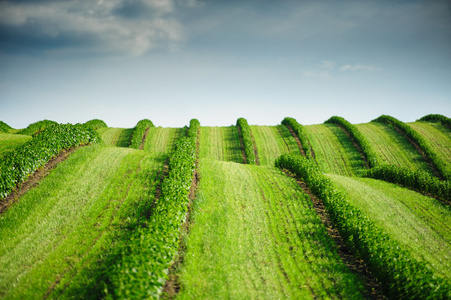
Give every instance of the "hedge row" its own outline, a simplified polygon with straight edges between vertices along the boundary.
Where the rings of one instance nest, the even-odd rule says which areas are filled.
[[[12,127],[5,123],[6,122],[0,121],[0,132],[3,132],[8,133],[12,128]]]
[[[330,118],[324,123],[336,124],[342,127],[353,137],[356,142],[360,147],[362,152],[367,160],[370,167],[375,167],[378,163],[377,157],[374,152],[372,148],[364,136],[360,132],[357,127],[350,123],[342,117],[334,116]]]
[[[439,122],[443,124],[445,126],[451,129],[451,119],[445,116],[438,114],[430,114],[423,117],[416,121],[438,122]]]
[[[9,193],[15,189],[17,185],[25,181],[27,177],[39,168],[44,166],[50,159],[58,154],[61,150],[85,144],[97,143],[101,141],[97,133],[91,129],[83,125],[79,124],[74,125],[70,124],[58,124],[49,126],[13,152],[10,152],[5,155],[0,163],[0,199],[5,198]]]
[[[440,159],[437,156],[433,151],[431,147],[426,143],[422,136],[406,124],[400,121],[393,117],[385,115],[384,114],[371,122],[378,122],[388,124],[393,126],[402,132],[415,143],[417,144],[436,168],[442,178],[447,179],[451,179],[451,174],[447,174],[445,163]]]
[[[200,123],[194,119],[190,123],[187,135],[182,137],[176,142],[175,149],[169,161],[169,172],[162,184],[162,196],[156,203],[149,220],[146,220],[146,226],[140,227],[135,231],[133,236],[128,243],[128,249],[124,251],[120,262],[115,265],[114,292],[114,298],[125,299],[139,299],[158,298],[166,281],[168,269],[178,250],[180,229],[186,217],[189,200],[189,193],[195,168],[197,134]]]
[[[286,116],[282,122],[282,124],[286,126],[290,126],[296,134],[300,141],[302,145],[303,150],[307,158],[311,159],[312,157],[311,151],[309,147],[309,142],[307,136],[304,131],[303,126],[297,122],[294,118],[287,117]]]
[[[255,155],[253,143],[251,135],[251,130],[246,119],[242,118],[238,118],[236,126],[241,129],[240,130],[241,134],[241,138],[243,142],[244,146],[244,149],[248,164],[256,164],[256,157]]]
[[[129,146],[130,148],[139,149],[141,144],[142,144],[142,139],[144,134],[146,130],[147,129],[154,126],[152,122],[148,119],[142,119],[144,120],[140,120],[134,128]]]
[[[415,260],[409,252],[401,249],[399,244],[388,236],[358,209],[349,203],[342,192],[337,190],[329,179],[325,177],[316,164],[300,155],[289,153],[281,156],[276,160],[276,166],[282,169],[287,169],[305,182],[316,196],[323,201],[332,221],[339,231],[347,246],[358,256],[365,260],[371,272],[380,281],[385,294],[390,298],[397,299],[422,299],[426,298],[435,299],[451,299],[451,285],[446,279],[437,277],[430,271],[425,263]]]
[[[98,119],[93,119],[84,123],[85,126],[94,130],[99,130],[97,129],[108,127],[106,123],[102,120]]]
[[[45,119],[31,124],[26,128],[19,131],[18,134],[27,135],[33,135],[42,131],[46,128],[53,125],[57,125],[58,123],[54,121],[48,120]]]
[[[421,170],[413,171],[412,170],[394,165],[380,165],[367,171],[365,177],[368,177],[382,180],[400,185],[414,190],[424,194],[427,194],[437,199],[445,201],[451,205],[451,180],[442,181],[426,172]]]

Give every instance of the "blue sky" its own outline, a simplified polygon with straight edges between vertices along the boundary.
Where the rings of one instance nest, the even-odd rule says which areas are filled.
[[[75,123],[100,118],[111,127],[133,127],[140,119],[150,118],[156,126],[177,127],[186,125],[195,117],[205,126],[222,126],[234,124],[239,117],[245,117],[250,124],[278,125],[285,116],[295,117],[301,124],[320,124],[333,115],[342,116],[352,123],[366,123],[382,114],[388,114],[409,123],[427,114],[438,113],[451,117],[451,1],[281,1],[121,0],[86,1],[80,0],[0,1],[0,119],[15,128],[22,128],[33,122],[44,119]]]

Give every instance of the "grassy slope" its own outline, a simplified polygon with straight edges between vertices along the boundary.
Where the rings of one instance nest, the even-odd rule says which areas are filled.
[[[288,152],[300,152],[299,148],[295,140],[288,130],[286,126],[282,125],[277,126],[250,126],[255,139],[255,141],[259,157],[260,165],[266,165],[273,166],[276,158],[282,154]]]
[[[379,163],[387,163],[406,167],[412,170],[416,170],[420,169],[429,172],[431,172],[430,168],[417,151],[404,137],[399,134],[392,128],[387,125],[378,123],[368,123],[364,124],[357,124],[356,126],[372,146],[378,159]]]
[[[446,169],[447,173],[451,175],[451,133],[449,129],[445,127],[440,123],[419,122],[409,123],[407,124],[423,136],[425,140],[435,152],[438,157],[448,165]]]
[[[329,174],[329,177],[334,183],[347,191],[350,201],[394,239],[398,241],[419,260],[428,262],[438,274],[451,278],[451,227],[451,210],[446,206],[431,198],[393,184],[377,180],[365,178],[351,178]]]
[[[80,148],[45,178],[37,188],[31,190],[0,217],[0,295],[9,298],[41,298],[53,289],[57,295],[71,289],[77,297],[90,287],[98,291],[103,288],[94,286],[99,283],[91,280],[92,273],[83,273],[84,268],[98,265],[106,251],[114,244],[117,234],[127,221],[126,217],[153,195],[161,166],[161,162],[156,162],[148,152],[100,146]],[[95,294],[82,296],[97,298]],[[77,276],[77,272],[82,272],[84,276]]]
[[[306,133],[315,152],[316,160],[323,172],[349,176],[360,174],[365,167],[360,155],[344,132],[335,125],[331,124],[322,124],[318,125],[310,125],[304,126]]]
[[[0,133],[0,156],[4,155],[8,152],[12,151],[16,148],[23,144],[27,141],[31,139],[31,136],[25,135],[16,134]]]
[[[133,129],[119,128],[100,128],[98,131],[101,138],[104,142],[107,145],[121,147],[128,147],[128,146]]]
[[[199,157],[202,158],[206,158],[223,161],[228,161],[240,163],[243,163],[238,132],[235,125],[228,127],[201,127],[200,134],[200,144],[201,142]]]
[[[149,151],[153,153],[170,153],[175,142],[185,131],[181,128],[172,128],[152,127],[149,131],[146,139],[144,145],[144,150]]]
[[[201,185],[191,218],[190,234],[186,242],[185,264],[181,273],[182,288],[179,298],[198,299],[202,298],[219,299],[235,298],[248,299],[273,299],[290,298],[295,299],[351,297],[359,296],[358,289],[361,285],[343,264],[332,247],[332,243],[328,238],[325,228],[313,210],[311,202],[307,195],[301,192],[295,180],[272,168],[216,161],[205,159],[200,162]]]

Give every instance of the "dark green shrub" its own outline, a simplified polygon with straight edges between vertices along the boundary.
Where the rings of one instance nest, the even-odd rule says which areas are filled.
[[[451,119],[445,116],[438,114],[430,114],[423,117],[416,121],[438,122],[439,122],[450,129],[451,129]]]
[[[154,126],[152,122],[151,121],[147,119],[142,119],[144,120],[140,120],[134,128],[129,146],[130,148],[139,149],[142,142],[143,137],[147,129],[148,129]]]
[[[242,142],[243,140],[244,149],[248,164],[256,164],[256,157],[255,155],[250,126],[248,124],[247,120],[243,118],[239,118],[237,121],[237,125],[236,125],[240,130],[241,136]]]
[[[85,122],[84,125],[94,130],[97,130],[101,128],[108,127],[106,123],[102,120],[98,119],[92,119],[92,120]]]
[[[12,127],[5,123],[6,122],[0,121],[0,132],[3,132],[8,133],[12,128]]]
[[[44,119],[46,120],[39,121],[31,124],[26,128],[19,131],[18,134],[27,135],[33,135],[42,131],[46,128],[53,125],[57,125],[58,123],[54,121],[48,120]]]
[[[307,158],[309,159],[313,158],[311,152],[311,150],[309,146],[310,144],[306,134],[305,133],[302,125],[297,122],[294,118],[286,117],[282,122],[283,125],[291,127],[299,139],[302,145],[303,150]]]

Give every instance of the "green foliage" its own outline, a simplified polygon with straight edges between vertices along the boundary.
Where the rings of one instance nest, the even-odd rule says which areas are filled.
[[[134,128],[134,130],[132,134],[132,136],[129,147],[131,148],[138,149],[140,148],[145,131],[149,128],[154,126],[152,122],[151,121],[147,119],[142,119],[144,120],[140,120]]]
[[[290,126],[296,134],[298,137],[302,145],[303,150],[307,158],[309,159],[313,158],[309,146],[309,141],[302,125],[297,122],[294,118],[287,117],[286,116],[282,122],[283,125]]]
[[[145,220],[145,225],[135,230],[122,255],[120,262],[115,265],[113,270],[114,276],[112,280],[114,284],[114,298],[144,299],[151,298],[157,298],[161,291],[167,277],[167,271],[178,249],[180,228],[185,219],[189,200],[189,192],[195,167],[197,133],[200,125],[198,120],[192,119],[186,136],[182,136],[176,143],[175,150],[169,160],[169,172],[162,184],[162,197],[156,200],[155,206],[149,220]]]
[[[32,139],[24,144],[13,152],[7,153],[3,158],[0,164],[0,199],[5,197],[19,184],[25,181],[34,171],[43,166],[53,157],[57,155],[61,150],[85,144],[97,143],[100,142],[100,138],[96,132],[80,124],[73,125],[71,124],[58,124],[49,126],[38,134],[34,135]]]
[[[245,154],[247,159],[248,164],[256,165],[256,159],[252,138],[251,130],[246,119],[242,118],[238,118],[236,126],[240,129],[241,135],[241,137],[243,141]]]
[[[451,205],[451,181],[442,181],[426,172],[421,170],[413,171],[409,169],[393,165],[381,165],[367,171],[366,177],[379,179],[406,187],[422,193],[428,194],[435,198],[446,201]]]
[[[299,155],[291,154],[284,154],[276,160],[276,167],[289,170],[304,181],[315,195],[323,201],[333,223],[337,227],[347,246],[357,255],[363,258],[367,263],[371,271],[379,280],[388,297],[397,299],[404,298],[412,299],[417,298],[444,299],[451,297],[451,286],[445,279],[436,277],[429,269],[425,263],[415,260],[409,252],[401,249],[399,244],[390,238],[358,209],[350,204],[346,199],[343,193],[337,190],[328,178],[324,176],[315,163]]]
[[[430,114],[423,117],[416,121],[438,122],[439,122],[443,124],[445,126],[451,129],[451,119],[445,116],[438,114]]]
[[[98,119],[92,119],[92,120],[85,122],[84,125],[94,130],[97,130],[101,128],[106,128],[108,127],[106,123],[102,120]]]
[[[416,143],[436,168],[440,175],[441,176],[446,179],[451,179],[451,174],[448,174],[446,170],[446,164],[440,159],[423,138],[423,137],[410,127],[409,126],[393,117],[385,115],[384,114],[371,122],[378,122],[388,124],[393,126],[402,132],[415,143]]]
[[[0,121],[0,132],[4,132],[8,133],[12,128],[12,127],[5,123],[6,122]]]
[[[340,126],[346,130],[354,139],[359,146],[360,146],[361,150],[369,164],[371,168],[378,164],[377,157],[374,152],[372,148],[364,136],[360,132],[357,127],[353,125],[343,118],[338,116],[334,116],[330,118],[324,123],[336,124]]]
[[[48,127],[53,125],[57,125],[58,123],[54,121],[48,120],[44,119],[46,120],[39,121],[31,124],[26,128],[17,132],[18,134],[27,135],[33,135],[42,131]]]

